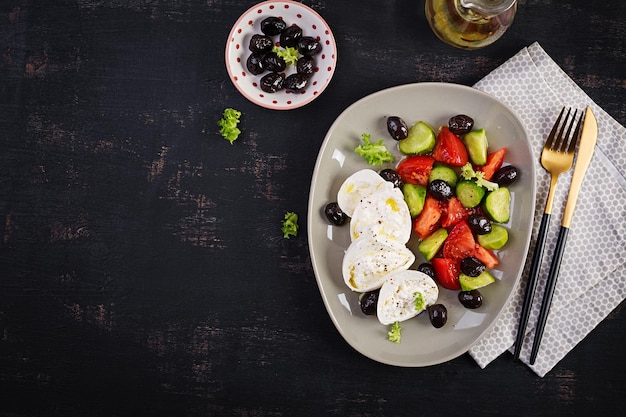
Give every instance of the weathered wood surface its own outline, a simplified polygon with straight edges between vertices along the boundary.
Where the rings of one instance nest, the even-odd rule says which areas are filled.
[[[0,216],[5,219],[0,242],[0,416],[132,416],[143,415],[322,416],[478,415],[483,416],[618,415],[624,393],[626,318],[621,305],[543,380],[505,354],[482,371],[467,354],[437,367],[404,369],[377,364],[352,350],[335,330],[322,304],[309,259],[305,223],[309,185],[317,152],[326,132],[339,113],[357,99],[382,88],[410,82],[441,81],[472,85],[523,47],[537,41],[592,98],[622,124],[626,124],[626,3],[619,1],[521,1],[513,28],[492,47],[472,52],[454,50],[435,39],[423,18],[423,2],[406,0],[305,1],[330,23],[339,46],[339,64],[330,88],[309,106],[289,112],[268,111],[246,101],[228,80],[222,53],[231,24],[255,1],[67,0],[61,1],[3,0],[0,6]],[[216,123],[226,106],[242,110],[242,137],[232,146],[218,135]],[[280,222],[286,210],[300,213],[301,234],[287,241],[280,232]]]

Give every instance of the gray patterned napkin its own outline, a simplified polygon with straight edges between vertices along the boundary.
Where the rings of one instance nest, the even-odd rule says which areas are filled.
[[[541,167],[539,159],[544,142],[563,105],[570,106],[583,110],[589,105],[597,118],[599,133],[597,147],[583,183],[568,237],[550,313],[536,362],[530,368],[542,378],[549,371],[614,309],[626,298],[626,130],[590,99],[545,52],[539,44],[535,43],[521,51],[473,86],[498,98],[516,112],[526,127],[535,157],[537,196],[532,242],[522,278],[511,301],[492,330],[470,349],[470,354],[482,369],[506,350],[513,350],[532,254],[549,187],[549,174]],[[528,364],[535,327],[573,170],[559,176],[552,216],[532,311],[520,359]]]

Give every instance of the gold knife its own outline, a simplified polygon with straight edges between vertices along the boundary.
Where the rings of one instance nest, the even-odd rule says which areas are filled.
[[[547,281],[532,348],[530,360],[532,366],[535,362],[545,325],[548,315],[557,278],[559,271],[566,240],[572,220],[577,199],[584,177],[593,155],[597,141],[598,133],[598,128],[596,119],[591,109],[587,107],[576,161],[565,208],[557,241]]]

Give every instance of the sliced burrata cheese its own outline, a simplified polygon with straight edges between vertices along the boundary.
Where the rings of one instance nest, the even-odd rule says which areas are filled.
[[[381,287],[378,299],[377,308],[377,316],[379,320],[383,325],[387,325],[407,320],[415,316],[426,309],[430,305],[435,304],[438,298],[439,290],[434,280],[429,276],[419,271],[413,270],[401,270],[387,275]]]
[[[342,211],[348,216],[352,217],[355,208],[360,202],[362,198],[374,192],[383,184],[387,183],[377,172],[371,169],[362,169],[349,176],[342,184],[337,195],[337,202]]]
[[[371,291],[380,287],[388,274],[395,271],[408,269],[415,261],[415,256],[405,245],[394,239],[365,235],[352,242],[346,251],[342,265],[342,273],[344,281],[351,290],[359,292]]]
[[[350,223],[350,231],[351,239],[355,240],[368,233],[377,236],[389,237],[397,240],[401,243],[406,243],[410,239],[412,228],[412,222],[409,209],[402,192],[399,188],[394,187],[392,183],[386,181],[386,185],[376,191],[363,198],[354,210]]]

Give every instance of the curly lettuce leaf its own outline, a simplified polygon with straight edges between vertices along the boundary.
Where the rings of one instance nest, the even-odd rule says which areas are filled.
[[[400,343],[401,341],[401,329],[402,329],[398,321],[395,321],[391,326],[389,331],[388,332],[388,340],[394,343]]]
[[[272,50],[281,58],[285,61],[287,65],[293,65],[295,66],[299,58],[299,54],[298,50],[292,47],[280,48],[278,46],[274,46]]]
[[[475,171],[469,162],[462,167],[461,168],[461,176],[466,180],[474,180],[477,185],[483,187],[489,191],[493,191],[499,188],[499,184],[484,179],[484,173],[480,171]]]
[[[291,235],[292,236],[296,236],[298,232],[298,215],[293,212],[287,212],[282,222],[282,227],[281,229],[285,238],[289,239]]]
[[[232,108],[226,108],[223,113],[223,117],[218,121],[218,125],[221,127],[219,133],[227,140],[232,144],[240,136],[241,130],[236,126],[239,124],[241,115],[242,113]]]
[[[374,143],[371,142],[371,135],[364,133],[362,135],[363,143],[353,150],[365,159],[368,164],[376,166],[381,165],[386,162],[394,162],[394,157],[388,150],[384,144],[384,140],[382,139]]]

